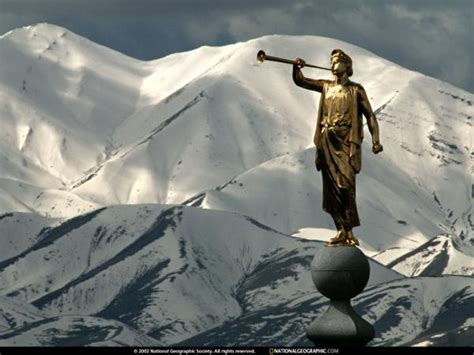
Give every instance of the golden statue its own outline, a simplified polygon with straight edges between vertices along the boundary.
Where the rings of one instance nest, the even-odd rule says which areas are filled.
[[[317,170],[322,172],[323,188],[323,209],[331,215],[337,228],[337,235],[329,241],[328,245],[359,245],[359,241],[353,236],[352,228],[360,225],[356,204],[356,192],[355,175],[361,171],[361,145],[363,137],[363,130],[362,113],[366,117],[373,144],[372,151],[377,154],[383,150],[379,140],[379,133],[378,124],[365,91],[362,86],[349,80],[353,73],[351,58],[340,49],[334,49],[331,54],[331,70],[334,76],[334,80],[315,80],[304,77],[301,69],[306,64],[304,60],[297,58],[293,68],[293,80],[298,86],[321,93],[320,101],[314,140],[316,148],[316,157],[315,162]]]
[[[353,73],[351,58],[340,49],[334,49],[331,53],[331,69],[306,64],[304,60],[298,58],[294,61],[275,57],[266,56],[261,50],[256,57],[261,62],[269,60],[293,64],[293,80],[298,86],[321,93],[314,140],[316,148],[316,169],[322,173],[323,187],[323,210],[331,215],[337,228],[337,235],[327,243],[332,246],[354,246],[359,245],[359,241],[353,236],[352,228],[360,225],[356,202],[356,182],[355,175],[361,171],[361,145],[363,137],[363,129],[362,114],[366,117],[369,130],[372,136],[372,151],[376,154],[383,150],[379,137],[379,130],[377,121],[365,91],[361,85],[348,80]],[[331,70],[334,76],[334,80],[317,80],[306,78],[300,69],[306,66]]]

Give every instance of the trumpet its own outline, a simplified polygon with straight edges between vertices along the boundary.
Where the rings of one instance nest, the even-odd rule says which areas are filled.
[[[262,63],[266,60],[268,61],[272,61],[289,64],[298,65],[297,61],[273,56],[266,55],[266,54],[263,50],[259,50],[257,54],[257,61],[258,63]],[[326,70],[331,70],[331,68],[328,68],[309,64],[305,64],[304,66],[314,68]]]

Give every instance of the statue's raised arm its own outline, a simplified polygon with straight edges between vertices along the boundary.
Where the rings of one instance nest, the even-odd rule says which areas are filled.
[[[301,69],[305,66],[306,62],[300,58],[298,58],[294,61],[296,62],[293,66],[293,79],[295,84],[306,89],[315,91],[322,92],[324,80],[318,80],[306,78],[302,73]]]

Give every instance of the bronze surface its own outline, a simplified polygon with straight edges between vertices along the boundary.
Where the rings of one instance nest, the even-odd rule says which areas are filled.
[[[351,81],[349,77],[353,75],[352,59],[340,49],[334,49],[331,53],[330,59],[331,65],[330,69],[307,64],[302,58],[291,60],[266,55],[264,51],[258,51],[257,60],[261,63],[266,60],[285,63],[293,65],[293,79],[295,84],[303,88],[321,93],[315,133],[313,140],[316,148],[315,165],[317,170],[321,171],[323,187],[323,210],[331,215],[337,229],[337,235],[328,241],[329,246],[356,246],[360,244],[353,234],[352,229],[360,224],[356,203],[356,176],[361,170],[361,146],[363,138],[363,127],[362,116],[366,117],[368,127],[372,137],[372,152],[376,154],[383,151],[379,136],[379,127],[365,90],[362,85]],[[304,66],[330,70],[334,76],[334,80],[311,79],[304,76],[301,70]]]

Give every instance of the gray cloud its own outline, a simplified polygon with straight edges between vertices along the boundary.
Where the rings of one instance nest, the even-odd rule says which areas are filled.
[[[204,45],[222,45],[270,34],[313,35],[326,36],[343,40],[365,48],[383,57],[406,67],[438,78],[470,91],[474,91],[471,67],[474,57],[474,50],[472,42],[474,6],[470,0],[432,1],[410,0],[400,1],[352,0],[322,1],[304,0],[300,1],[208,0],[81,0],[0,0],[0,33],[22,26],[42,22],[48,22],[63,26],[92,40],[141,59],[154,59],[170,53],[192,49]]]

